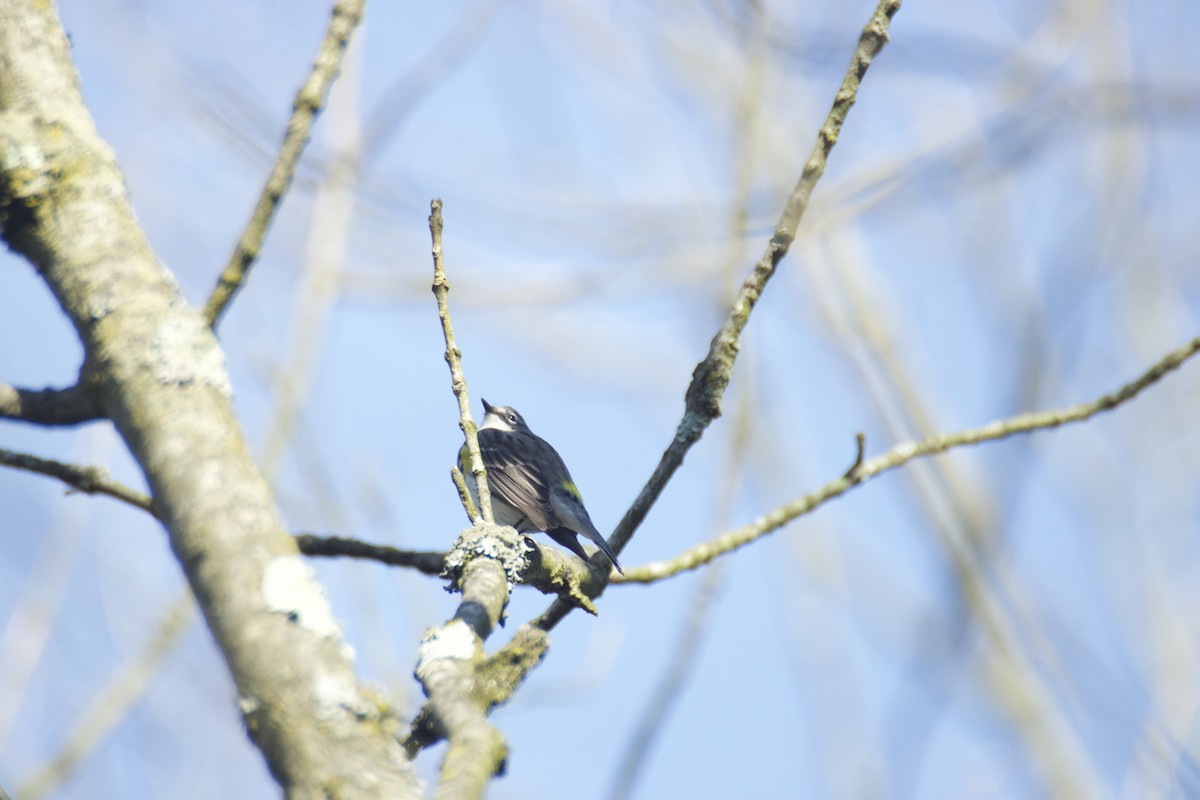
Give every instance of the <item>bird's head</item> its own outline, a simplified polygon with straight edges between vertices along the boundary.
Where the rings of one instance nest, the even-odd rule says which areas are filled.
[[[522,417],[513,407],[492,405],[483,399],[485,415],[480,430],[493,429],[508,432],[520,432],[531,433],[530,429]]]

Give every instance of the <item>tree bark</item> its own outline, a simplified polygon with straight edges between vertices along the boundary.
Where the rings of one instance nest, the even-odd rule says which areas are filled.
[[[85,106],[69,56],[69,45],[52,4],[27,0],[0,0],[0,230],[6,242],[35,266],[78,331],[103,415],[111,419],[143,471],[158,515],[236,683],[247,728],[288,797],[414,797],[416,782],[387,718],[357,680],[348,651],[329,606],[275,508],[271,490],[250,455],[230,403],[231,392],[221,351],[203,316],[185,302],[171,273],[159,262],[136,221],[114,155],[99,137]]]

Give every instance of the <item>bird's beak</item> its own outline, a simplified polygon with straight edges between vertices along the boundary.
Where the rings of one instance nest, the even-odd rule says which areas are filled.
[[[490,413],[492,409],[492,407],[486,400],[481,398],[485,414]]]

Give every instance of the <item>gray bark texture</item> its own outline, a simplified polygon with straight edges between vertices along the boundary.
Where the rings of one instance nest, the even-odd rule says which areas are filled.
[[[158,514],[236,684],[247,729],[289,798],[409,797],[418,792],[410,766],[394,737],[394,725],[356,678],[349,653],[327,603],[276,510],[271,490],[248,451],[232,408],[222,352],[200,313],[185,302],[171,273],[159,262],[136,221],[114,155],[98,135],[81,96],[65,36],[53,4],[31,0],[0,0],[0,231],[9,247],[27,257],[51,289],[84,344],[86,382],[96,389],[102,416],[111,419],[144,473]]]

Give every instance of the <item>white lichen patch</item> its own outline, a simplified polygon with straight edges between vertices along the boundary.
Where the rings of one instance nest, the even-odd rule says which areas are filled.
[[[151,344],[154,374],[160,383],[178,385],[198,384],[215,388],[227,397],[232,395],[231,383],[226,370],[223,353],[199,314],[182,310],[178,313],[166,314],[155,331]]]
[[[304,628],[320,636],[338,641],[346,658],[352,661],[354,652],[342,641],[340,629],[320,585],[316,580],[312,568],[298,555],[287,555],[278,557],[269,562],[263,573],[262,592],[264,600],[271,611],[283,614]]]
[[[360,694],[351,673],[347,672],[334,673],[320,670],[313,685],[313,697],[318,713],[322,718],[331,719],[348,710],[358,718],[364,718],[370,714],[372,710],[370,706]]]
[[[442,627],[429,629],[423,637],[418,652],[418,661],[415,672],[419,679],[429,665],[445,659],[470,660],[474,657],[478,639],[467,624],[455,618]]]
[[[514,528],[480,523],[463,531],[447,555],[443,575],[451,579],[456,587],[466,565],[474,558],[482,556],[499,560],[505,569],[509,593],[520,580],[521,575],[528,565],[528,555],[533,549]]]

